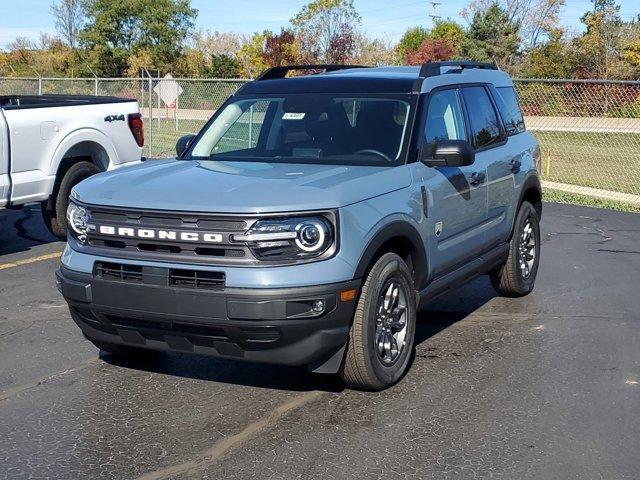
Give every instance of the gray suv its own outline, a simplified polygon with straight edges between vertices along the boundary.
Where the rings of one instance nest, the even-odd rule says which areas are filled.
[[[94,176],[73,188],[68,214],[68,242],[55,280],[84,336],[101,349],[116,355],[139,355],[160,350],[198,353],[240,360],[302,366],[314,372],[339,374],[348,385],[362,389],[381,390],[399,380],[409,366],[414,348],[417,312],[438,295],[478,276],[488,274],[500,295],[523,296],[533,290],[540,254],[541,187],[538,172],[540,153],[536,139],[527,132],[511,79],[493,65],[470,62],[438,62],[416,67],[371,68],[329,65],[276,67],[241,88],[219,108],[198,135],[180,138],[175,159],[147,161],[141,165]]]

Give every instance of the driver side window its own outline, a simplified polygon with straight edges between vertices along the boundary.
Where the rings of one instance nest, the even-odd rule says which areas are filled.
[[[434,152],[436,143],[443,140],[466,140],[467,138],[461,104],[457,90],[451,89],[436,92],[431,96],[427,114],[425,137],[426,143],[425,147],[430,157]]]

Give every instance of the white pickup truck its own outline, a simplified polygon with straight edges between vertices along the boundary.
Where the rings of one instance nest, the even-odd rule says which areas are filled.
[[[43,215],[46,225],[53,234],[61,238],[66,238],[66,212],[69,194],[74,185],[93,174],[141,161],[142,149],[144,142],[144,130],[137,100],[109,97],[44,95],[40,96],[0,96],[0,208],[17,208],[29,202],[41,202]]]

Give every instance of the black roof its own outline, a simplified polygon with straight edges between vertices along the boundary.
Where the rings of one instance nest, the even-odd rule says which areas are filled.
[[[419,69],[415,67],[412,75],[390,71],[384,72],[380,69],[359,68],[357,69],[335,71],[295,77],[258,80],[245,84],[237,93],[242,95],[247,94],[315,93],[409,93],[413,91]]]
[[[263,73],[257,80],[247,83],[236,93],[241,95],[250,94],[318,93],[418,93],[424,79],[446,73],[459,73],[465,69],[474,68],[488,70],[497,70],[496,65],[465,61],[451,61],[449,62],[430,62],[421,66],[409,67],[384,67],[374,68],[346,65],[300,65],[277,67],[272,68]],[[324,73],[313,73],[305,76],[285,77],[289,72],[302,70],[321,71]]]

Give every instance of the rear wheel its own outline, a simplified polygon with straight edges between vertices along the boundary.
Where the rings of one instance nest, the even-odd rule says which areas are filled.
[[[398,381],[406,371],[413,351],[416,323],[416,295],[411,274],[403,259],[393,253],[387,253],[376,262],[369,272],[363,285],[351,328],[345,360],[340,374],[344,382],[352,387],[367,390],[379,390],[389,387]]]
[[[61,239],[65,239],[67,227],[66,213],[69,200],[69,196],[73,187],[83,180],[102,171],[94,164],[87,161],[80,161],[72,165],[65,173],[54,189],[52,196],[46,201],[41,204],[42,213],[45,224],[49,231],[55,236]]]
[[[533,290],[538,269],[540,254],[540,229],[538,213],[530,203],[525,201],[521,205],[516,220],[510,246],[508,259],[503,266],[490,274],[491,281],[497,292],[504,296],[513,297],[525,296]]]

